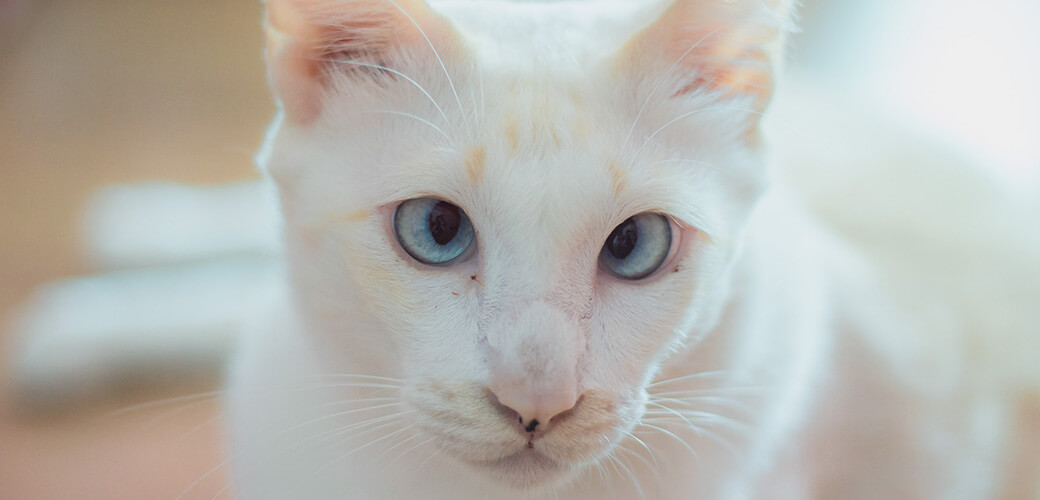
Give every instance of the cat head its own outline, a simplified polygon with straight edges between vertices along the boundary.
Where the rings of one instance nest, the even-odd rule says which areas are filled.
[[[772,91],[779,46],[789,18],[789,4],[775,0],[675,0],[649,10],[633,2],[442,4],[436,12],[421,0],[268,0],[268,58],[272,84],[284,113],[272,129],[260,161],[278,184],[284,211],[295,299],[327,361],[323,369],[403,378],[402,400],[416,411],[415,423],[450,455],[519,487],[562,478],[604,457],[639,420],[646,406],[646,389],[670,354],[710,331],[726,298],[727,269],[737,250],[742,224],[764,185],[757,124]]]

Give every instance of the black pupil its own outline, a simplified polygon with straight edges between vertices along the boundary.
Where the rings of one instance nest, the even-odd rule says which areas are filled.
[[[624,259],[635,249],[638,239],[638,229],[637,225],[633,219],[629,218],[615,229],[610,235],[607,242],[607,248],[613,256],[619,259]]]
[[[435,242],[439,245],[445,245],[453,240],[457,234],[459,230],[461,222],[461,212],[459,208],[449,203],[441,201],[434,205],[429,216],[429,230]]]

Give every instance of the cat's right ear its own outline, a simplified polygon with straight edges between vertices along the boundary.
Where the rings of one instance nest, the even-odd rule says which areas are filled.
[[[710,92],[721,98],[736,98],[750,101],[750,105],[760,111],[766,107],[774,88],[774,80],[780,64],[785,35],[792,30],[795,0],[672,0],[663,12],[625,45],[619,61],[625,73],[669,79],[674,85],[664,95],[679,96],[695,92]]]
[[[391,67],[394,59],[410,49],[434,50],[441,54],[451,53],[459,46],[456,32],[445,19],[432,11],[424,0],[266,0],[266,54],[270,81],[288,119],[297,124],[308,124],[320,114],[323,96],[333,78],[340,74],[379,74],[378,67]]]

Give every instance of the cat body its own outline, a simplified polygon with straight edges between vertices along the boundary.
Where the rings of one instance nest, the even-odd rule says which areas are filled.
[[[787,2],[677,0],[656,6],[630,2],[444,2],[432,9],[420,0],[317,1],[268,0],[268,60],[283,114],[272,127],[259,161],[277,186],[284,217],[288,287],[239,352],[230,379],[228,412],[236,493],[241,498],[473,499],[908,498],[986,498],[998,490],[1008,398],[989,393],[969,374],[945,372],[962,348],[930,349],[944,324],[916,317],[898,299],[913,290],[880,254],[850,245],[793,201],[801,195],[783,184],[766,191],[769,177],[759,118],[771,99],[779,52],[792,15]],[[404,245],[399,224],[404,203],[430,198],[464,211],[475,232],[472,249],[443,265],[427,265]],[[604,271],[604,241],[639,214],[663,214],[672,234],[659,266],[635,279]]]

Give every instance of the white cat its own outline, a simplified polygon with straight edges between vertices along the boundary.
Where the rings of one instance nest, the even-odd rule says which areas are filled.
[[[984,291],[956,280],[928,281],[963,271],[951,264],[968,249],[911,245],[905,233],[868,230],[900,222],[883,215],[854,219],[837,207],[825,213],[833,228],[816,224],[783,185],[765,192],[768,175],[759,121],[772,96],[783,39],[793,22],[790,2],[774,0],[672,0],[656,7],[636,2],[442,2],[430,7],[421,0],[267,0],[269,73],[284,113],[273,126],[259,161],[277,185],[285,220],[289,287],[238,356],[231,379],[228,413],[237,496],[247,499],[395,499],[992,498],[1007,491],[1006,457],[1019,451],[1008,432],[1012,399],[1030,382],[1024,364],[1034,313],[1012,308],[1037,296],[1037,281],[1004,279],[1003,267],[991,271],[1001,285]],[[1035,278],[1035,257],[1007,251],[1005,267]],[[814,207],[834,207],[822,189],[809,199]],[[1005,359],[1007,371],[967,370],[968,366],[990,366]],[[858,234],[856,251],[844,240]]]

